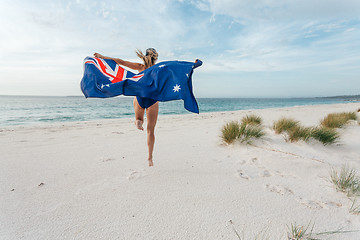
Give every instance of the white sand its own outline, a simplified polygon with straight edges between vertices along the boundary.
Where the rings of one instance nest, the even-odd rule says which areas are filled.
[[[275,134],[270,128],[273,122],[283,116],[295,118],[307,126],[316,125],[329,112],[356,111],[360,106],[359,102],[333,105],[307,106],[287,108],[171,116],[160,116],[156,130],[156,143],[154,155],[154,168],[147,167],[146,133],[136,129],[132,119],[108,120],[37,126],[0,128],[0,239],[238,239],[234,229],[247,239],[253,239],[260,234],[257,239],[286,239],[287,226],[294,224],[304,225],[315,223],[314,232],[335,231],[359,231],[322,237],[321,239],[360,239],[360,216],[349,213],[351,202],[343,193],[337,192],[330,181],[329,174],[332,167],[338,169],[344,164],[356,168],[360,175],[360,125],[352,124],[341,130],[341,140],[336,145],[324,146],[316,141],[292,143],[286,142],[283,136]],[[220,129],[229,120],[239,120],[248,113],[255,113],[263,117],[267,135],[263,140],[255,141],[253,146],[238,144],[226,147],[220,140]]]

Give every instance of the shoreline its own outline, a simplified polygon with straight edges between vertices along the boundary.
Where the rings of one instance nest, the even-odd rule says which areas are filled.
[[[58,123],[45,126],[18,126],[0,130],[0,212],[0,235],[5,239],[157,239],[237,239],[234,229],[248,239],[253,239],[261,233],[268,239],[286,239],[287,226],[296,223],[303,226],[314,223],[314,232],[337,231],[357,231],[332,235],[331,239],[342,239],[357,240],[360,227],[360,217],[349,212],[352,202],[345,194],[336,190],[330,179],[330,169],[338,169],[347,164],[360,172],[360,125],[353,123],[340,130],[341,138],[336,144],[325,146],[318,142],[286,142],[283,135],[277,135],[271,128],[273,121],[285,116],[294,118],[306,126],[317,125],[328,113],[355,111],[360,107],[357,103],[335,104],[205,113],[198,115],[182,115],[160,116],[156,128],[156,139],[154,153],[154,167],[147,167],[146,131],[137,131],[132,119],[114,119],[84,122]],[[247,114],[256,114],[262,118],[266,136],[250,145],[237,143],[229,146],[223,143],[220,138],[222,126],[232,120],[239,120]]]
[[[261,108],[247,109],[238,110],[230,111],[223,111],[205,112],[201,112],[198,115],[190,112],[175,114],[161,114],[161,108],[159,111],[159,118],[169,117],[182,116],[195,116],[213,114],[218,114],[216,113],[225,114],[227,113],[234,114],[238,112],[251,111],[259,111],[268,109],[271,110],[278,110],[290,108],[309,107],[318,107],[322,106],[343,105],[354,104],[358,105],[358,109],[360,109],[360,102],[347,102],[343,103],[318,104],[310,105],[301,105],[278,107]],[[130,117],[126,117],[116,118],[103,119],[105,118],[95,120],[73,121],[69,121],[47,122],[42,122],[21,124],[9,125],[0,125],[0,130],[4,129],[5,130],[11,128],[17,129],[15,128],[47,127],[59,125],[69,125],[74,124],[99,122],[103,121],[106,122],[119,121],[123,120],[124,121],[129,120],[134,118],[134,116]],[[146,120],[146,115],[145,118]]]

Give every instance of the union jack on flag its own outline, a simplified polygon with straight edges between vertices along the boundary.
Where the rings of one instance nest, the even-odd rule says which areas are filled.
[[[130,80],[137,81],[142,78],[145,74],[135,74],[121,67],[117,64],[110,64],[113,63],[113,62],[98,58],[86,57],[84,61],[84,64],[94,64],[103,75],[108,77],[112,84],[113,83],[114,83],[122,81],[126,79]]]

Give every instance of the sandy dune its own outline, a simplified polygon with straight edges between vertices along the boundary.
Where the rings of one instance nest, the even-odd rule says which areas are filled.
[[[316,125],[326,114],[334,112],[355,111],[360,107],[359,102],[346,104],[326,105],[202,114],[196,115],[160,116],[156,130],[156,143],[154,155],[154,168],[147,167],[146,131],[142,132],[136,129],[132,119],[107,120],[35,126],[0,128],[0,239],[239,239],[234,231],[248,239],[287,239],[287,226],[296,223],[300,225],[315,224],[314,232],[335,231],[358,231],[325,236],[321,239],[360,239],[360,216],[349,213],[351,202],[343,193],[336,191],[329,177],[331,168],[339,169],[346,163],[360,172],[360,125],[353,123],[340,130],[342,139],[335,145],[324,146],[316,141],[291,143],[285,141],[283,135],[277,135],[270,128],[273,122],[283,116],[295,118],[307,126]],[[237,144],[228,147],[221,142],[220,129],[228,121],[239,120],[248,113],[256,113],[263,118],[267,136],[251,145]]]

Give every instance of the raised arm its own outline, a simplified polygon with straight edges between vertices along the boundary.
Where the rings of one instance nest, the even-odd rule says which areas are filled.
[[[140,63],[131,62],[127,61],[117,58],[115,58],[104,56],[98,53],[94,53],[94,57],[98,58],[109,59],[114,60],[117,64],[125,66],[134,70],[136,70],[140,72],[144,70],[144,65]]]

